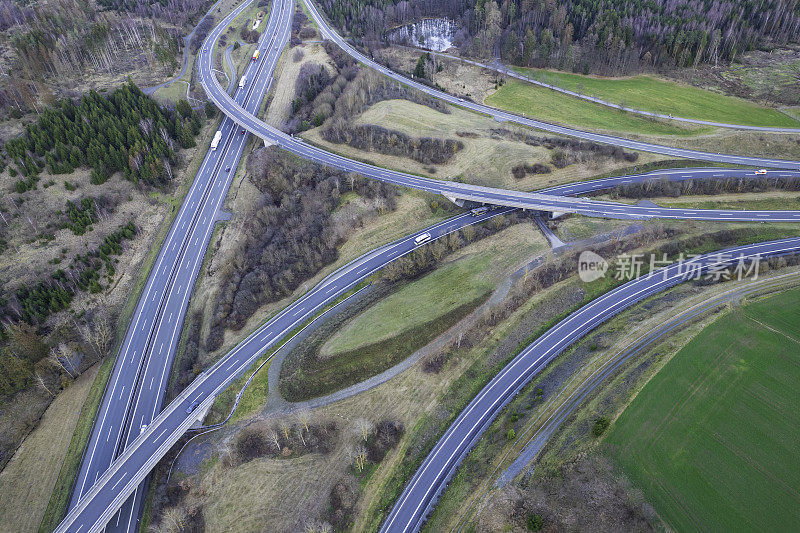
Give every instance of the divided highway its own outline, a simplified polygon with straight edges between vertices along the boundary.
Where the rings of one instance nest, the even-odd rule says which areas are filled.
[[[431,237],[424,242],[431,242],[469,225],[480,223],[513,210],[500,208],[477,215],[466,213],[436,224],[417,234],[408,236],[370,252],[332,273],[311,290],[255,331],[212,367],[205,371],[147,425],[132,441],[108,470],[104,472],[58,527],[57,531],[85,532],[98,530],[115,517],[118,509],[160,459],[193,423],[203,417],[202,413],[213,403],[215,396],[225,389],[230,382],[252,365],[253,361],[276,344],[288,333],[311,318],[320,310],[373,273],[417,248],[416,236],[427,233]],[[188,412],[192,404],[198,407]]]
[[[119,353],[93,428],[76,482],[70,506],[74,507],[121,451],[131,443],[155,416],[160,409],[189,298],[221,206],[241,157],[247,138],[232,120],[225,117],[220,126],[221,140],[216,150],[209,150],[184,201],[154,265],[136,308]],[[263,99],[274,64],[265,61],[250,63],[246,71],[251,83],[235,94],[235,101],[255,113]],[[107,529],[126,531],[136,528],[144,490],[137,490],[135,497],[131,498],[114,518]],[[290,0],[276,1],[272,17],[261,41],[274,41],[275,28],[279,25],[286,27],[293,12]],[[268,76],[258,76],[263,70]]]
[[[274,67],[288,38],[293,4],[288,0],[276,0],[270,22],[261,43],[262,61],[254,63],[261,73],[247,73],[258,87],[238,91],[232,99],[219,85],[212,71],[213,48],[223,29],[251,3],[245,1],[207,37],[198,61],[200,81],[210,98],[229,116],[222,123],[223,144],[206,157],[162,249],[129,328],[99,414],[75,491],[72,509],[57,531],[96,531],[112,519],[129,528],[136,507],[131,503],[130,513],[115,513],[155,464],[212,402],[218,393],[285,334],[315,314],[320,308],[384,265],[415,249],[414,235],[377,249],[331,275],[306,295],[274,317],[203,374],[159,414],[163,393],[189,295],[203,256],[213,224],[232,177],[227,168],[235,169],[247,136],[238,134],[237,122],[247,130],[304,158],[392,183],[442,194],[453,198],[547,211],[562,211],[617,218],[682,218],[712,220],[800,221],[800,212],[659,209],[555,196],[581,193],[580,184],[550,189],[547,194],[523,193],[428,179],[371,166],[322,151],[273,128],[254,117]],[[508,115],[518,122],[549,131],[615,144],[645,151],[637,142],[580,132]],[[465,214],[430,228],[431,240],[469,224],[479,222],[504,211],[494,211],[478,217]],[[800,163],[724,155],[720,161],[783,168],[800,168]],[[483,113],[484,107],[446,95],[445,100]],[[607,179],[611,182],[649,179],[650,174]],[[697,171],[681,170],[675,179],[697,178]],[[766,242],[763,254],[780,253],[779,246],[770,248]],[[747,172],[704,168],[703,173]],[[439,98],[442,93],[421,85],[420,89]],[[668,154],[698,159],[701,152],[688,151],[690,155]],[[392,73],[397,80],[410,85],[417,83]],[[487,107],[496,117],[505,119],[504,113]],[[316,19],[313,4],[304,0]],[[374,66],[388,76],[384,67]],[[786,176],[799,174],[784,170]],[[199,406],[188,413],[189,405]],[[261,63],[270,67],[262,72]],[[401,516],[408,509],[401,505]]]
[[[520,353],[484,387],[455,420],[435,446],[407,485],[382,526],[382,532],[403,532],[418,531],[465,456],[503,408],[521,389],[551,361],[573,343],[610,318],[638,302],[715,267],[736,264],[739,258],[769,257],[800,252],[800,237],[731,248],[699,256],[683,263],[677,263],[657,270],[650,276],[646,275],[626,283],[585,305],[554,326]],[[730,254],[730,257],[719,256],[720,253]]]
[[[636,219],[663,218],[694,220],[800,222],[800,211],[766,211],[702,210],[631,205],[585,199],[499,189],[427,178],[371,165],[343,157],[306,143],[271,126],[249,113],[228,96],[212,72],[212,52],[204,49],[199,58],[199,81],[209,98],[225,113],[245,129],[271,143],[308,160],[347,171],[356,172],[368,177],[393,184],[440,194],[447,198],[551,212],[569,212],[609,218]],[[386,75],[425,91],[433,96],[461,105],[456,98],[406,79],[369,60],[347,45],[336,34],[326,27],[310,1],[303,0],[320,26],[324,34],[335,36],[335,42],[358,59],[363,60]],[[741,164],[763,165],[768,161],[780,168],[800,169],[800,162],[767,160],[734,156],[722,156],[734,158]],[[475,111],[499,114],[505,113],[477,104],[469,104]],[[604,136],[605,141],[624,146],[632,141]],[[568,130],[576,136],[594,140],[595,134]],[[215,43],[223,29],[217,26],[208,37]],[[558,127],[536,122],[550,131]],[[278,28],[278,32],[288,32],[290,28]],[[693,157],[693,152],[680,157]],[[665,150],[673,150],[667,147],[656,147]],[[517,117],[523,123],[528,120]]]

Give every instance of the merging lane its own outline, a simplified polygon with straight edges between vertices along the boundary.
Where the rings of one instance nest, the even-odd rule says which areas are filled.
[[[710,220],[800,221],[800,212],[705,210],[683,210],[633,206],[553,195],[573,195],[618,184],[652,179],[652,174],[611,178],[549,189],[543,194],[508,191],[428,179],[367,165],[320,150],[273,128],[254,117],[257,108],[238,90],[233,99],[226,94],[212,74],[213,48],[223,29],[251,3],[245,1],[208,36],[200,54],[199,79],[211,99],[229,116],[222,125],[226,148],[208,154],[169,234],[141,298],[118,359],[87,453],[90,467],[79,478],[72,509],[58,531],[82,531],[103,526],[144,478],[148,471],[211,402],[214,396],[287,332],[315,313],[318,309],[385,264],[413,250],[413,236],[380,248],[337,272],[247,338],[216,365],[205,372],[158,416],[165,381],[187,300],[220,205],[232,176],[219,170],[237,164],[246,135],[235,135],[236,123],[260,137],[308,159],[384,181],[460,199],[547,211],[562,211],[617,218],[682,218]],[[264,39],[270,41],[262,58],[270,64],[269,75],[256,78],[265,88],[288,37],[292,4],[288,3],[287,16],[271,17]],[[708,172],[731,176],[752,176],[752,171],[720,169],[680,169],[668,174],[668,179],[694,179]],[[785,168],[800,168],[796,162],[727,156],[721,161]],[[601,140],[586,134],[530,120],[542,129],[625,146],[630,141],[607,136]],[[478,220],[458,219],[446,222],[449,233]],[[420,89],[438,98],[444,94],[421,85]],[[798,176],[798,172],[784,171],[770,175],[781,177]],[[443,99],[462,106],[465,102],[445,94]],[[309,0],[304,0],[315,18],[320,17]],[[485,113],[484,106],[468,103],[473,110]],[[431,228],[434,240],[445,226]],[[117,427],[106,420],[120,420],[119,412],[125,413]],[[401,83],[416,84],[391,72]],[[192,413],[186,413],[187,406],[200,403]],[[697,151],[687,155],[671,154],[698,159]],[[502,118],[502,112],[488,108],[494,116]],[[123,430],[126,419],[131,430],[127,435]],[[384,74],[391,75],[383,66],[374,66]],[[135,390],[139,391],[136,402],[131,402]],[[117,446],[99,445],[105,440]],[[98,482],[90,491],[93,477]],[[116,452],[121,455],[111,465]],[[279,20],[272,29],[272,19]],[[336,42],[347,50],[346,43]],[[516,123],[529,119],[515,118]]]
[[[212,52],[207,50],[200,55],[199,70],[199,81],[209,97],[220,109],[245,129],[267,141],[306,159],[325,165],[362,174],[367,177],[398,185],[436,193],[449,198],[551,212],[571,212],[600,217],[630,219],[664,218],[697,220],[779,222],[800,222],[800,211],[770,211],[702,210],[631,205],[585,199],[499,189],[427,178],[375,166],[346,158],[306,143],[271,126],[249,113],[228,96],[212,72]],[[334,36],[334,41],[348,51],[383,73],[427,92],[433,96],[452,102],[456,98],[406,79],[369,60],[351,48],[325,26],[311,2],[303,0],[320,26],[324,34]],[[734,156],[723,156],[736,159],[741,164],[765,165],[766,160],[781,168],[800,169],[800,162],[767,160]],[[473,103],[473,109],[480,112],[505,113]],[[607,137],[604,142],[622,145],[634,141]],[[595,134],[569,130],[584,139]],[[218,27],[208,37],[215,39],[219,37],[222,28]],[[279,32],[288,32],[290,28],[278,28]],[[690,153],[680,157],[693,157]],[[794,172],[787,169],[784,173]]]
[[[382,532],[399,532],[418,531],[463,459],[504,406],[536,375],[551,361],[573,343],[605,321],[639,301],[716,267],[736,264],[740,258],[764,257],[797,253],[800,249],[800,237],[738,247],[699,256],[686,262],[673,264],[626,283],[587,304],[564,319],[527,347],[490,381],[467,406],[451,425],[426,458],[406,487],[382,526]]]
[[[221,125],[222,140],[217,150],[209,150],[162,248],[139,301],[118,357],[85,453],[73,493],[71,507],[75,505],[124,447],[128,445],[150,421],[160,408],[188,300],[222,202],[225,196],[247,140],[235,123],[226,116]],[[274,65],[264,67],[264,62],[248,65],[247,74],[252,82],[234,96],[250,111],[255,112],[262,100]],[[127,530],[136,525],[134,519],[140,509],[132,498],[110,524],[112,528]],[[287,25],[292,12],[289,0],[276,1],[281,17],[271,16],[263,40],[269,40],[277,25]],[[270,75],[263,77],[255,76],[256,66]]]

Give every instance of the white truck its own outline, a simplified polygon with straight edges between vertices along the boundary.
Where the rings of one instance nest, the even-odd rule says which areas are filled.
[[[212,140],[210,147],[212,151],[216,150],[220,142],[222,134],[220,130],[218,130],[215,134]]]
[[[243,75],[240,80],[238,85],[241,90],[246,84],[247,80],[247,76],[245,75]]]

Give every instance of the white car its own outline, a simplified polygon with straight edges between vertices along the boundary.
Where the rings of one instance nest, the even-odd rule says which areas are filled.
[[[141,426],[140,430],[140,434],[144,432],[147,428],[148,426],[149,425],[145,424]]]
[[[416,247],[426,242],[428,242],[431,238],[431,234],[427,232],[417,236],[414,241]]]
[[[758,169],[760,170],[756,170],[755,173],[757,175],[765,175],[767,174],[767,170],[765,169]]]

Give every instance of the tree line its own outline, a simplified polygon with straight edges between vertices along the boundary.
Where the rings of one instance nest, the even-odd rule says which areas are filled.
[[[619,74],[644,69],[671,66],[687,67],[703,62],[732,61],[744,52],[760,46],[798,42],[800,34],[800,11],[796,0],[694,0],[683,2],[646,2],[633,0],[459,0],[414,2],[390,0],[323,0],[322,6],[334,23],[347,32],[362,46],[373,49],[384,45],[387,32],[397,26],[427,17],[446,16],[455,20],[459,27],[453,43],[465,53],[478,57],[492,57],[497,51],[508,63],[605,74]]]
[[[352,125],[346,120],[340,118],[322,131],[322,137],[327,141],[338,144],[344,143],[365,151],[375,151],[386,154],[407,157],[424,164],[447,164],[457,152],[464,148],[463,142],[451,139],[421,138],[414,138],[402,132],[371,124]]]
[[[52,174],[69,174],[82,165],[92,168],[91,181],[96,184],[104,183],[113,173],[121,171],[127,179],[152,185],[166,184],[172,177],[172,167],[176,162],[176,143],[183,148],[195,146],[194,138],[200,131],[202,123],[198,114],[182,99],[174,110],[160,106],[132,83],[125,83],[106,98],[94,91],[85,94],[77,103],[69,99],[64,99],[42,111],[37,122],[27,126],[24,135],[6,142],[4,149],[25,178],[14,188],[19,192],[33,187],[32,180],[45,166]]]
[[[795,191],[800,190],[800,178],[793,177],[787,178],[780,178],[753,176],[749,177],[730,177],[722,179],[696,179],[680,181],[672,181],[666,178],[639,183],[620,185],[607,192],[614,198],[624,197],[637,199],[649,197],[679,197],[685,194],[702,195],[714,195],[728,192],[739,193],[762,192],[772,190]]]

